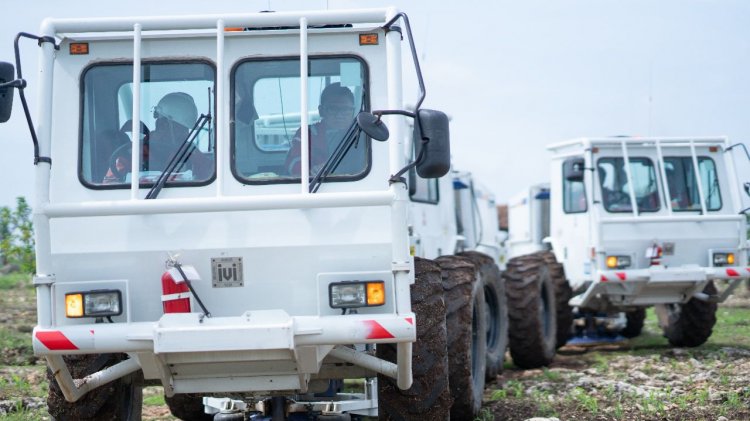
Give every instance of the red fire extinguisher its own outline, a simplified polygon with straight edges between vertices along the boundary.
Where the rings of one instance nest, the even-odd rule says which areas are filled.
[[[175,268],[171,268],[165,271],[161,278],[162,286],[162,300],[164,313],[187,313],[191,312],[189,287],[180,274]]]

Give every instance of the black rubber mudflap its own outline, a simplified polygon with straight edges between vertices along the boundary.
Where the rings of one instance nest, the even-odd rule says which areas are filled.
[[[716,303],[711,303],[693,298],[686,303],[674,306],[680,306],[674,311],[670,312],[669,323],[664,332],[671,345],[678,347],[696,347],[706,342],[712,333],[712,329],[716,322],[716,313],[718,306]],[[717,289],[711,280],[702,291],[705,293],[712,296],[717,295]]]
[[[416,283],[411,286],[412,309],[416,316],[417,341],[413,346],[413,386],[407,390],[400,390],[396,384],[396,380],[382,375],[378,375],[378,411],[380,420],[406,421],[413,420],[449,420],[452,401],[448,380],[447,338],[445,319],[445,308],[440,268],[435,262],[427,259],[415,258]],[[396,345],[386,344],[377,346],[377,357],[396,363]]]
[[[456,256],[442,256],[435,260],[441,267],[446,306],[446,321],[448,340],[449,377],[451,393],[454,401],[451,411],[451,420],[473,420],[480,411],[485,382],[486,352],[486,319],[484,289],[484,284],[478,276],[474,262],[466,257]]]
[[[531,254],[510,259],[503,274],[508,298],[509,328],[509,345],[512,359],[515,365],[521,368],[536,368],[550,364],[555,354],[557,337],[555,288],[552,281],[547,264],[539,254]]]

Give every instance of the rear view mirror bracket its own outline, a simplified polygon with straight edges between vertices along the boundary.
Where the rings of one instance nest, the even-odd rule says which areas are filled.
[[[2,123],[6,121],[10,118],[13,96],[13,89],[18,89],[24,112],[32,139],[34,151],[34,166],[41,162],[45,162],[51,165],[51,158],[40,156],[39,149],[38,140],[27,102],[25,97],[24,90],[27,84],[22,74],[19,45],[20,38],[26,38],[36,40],[39,46],[46,42],[52,43],[55,49],[59,50],[59,46],[55,41],[54,37],[48,36],[39,36],[23,32],[19,32],[14,39],[15,67],[17,78],[12,81],[13,67],[11,64],[7,63],[3,66],[5,74],[0,74],[0,77],[7,82],[0,84],[0,96],[3,96],[8,103],[3,110],[5,115],[0,115]]]

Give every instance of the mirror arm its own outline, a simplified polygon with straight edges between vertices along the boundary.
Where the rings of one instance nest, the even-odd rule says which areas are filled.
[[[406,181],[403,176],[405,173],[418,165],[424,156],[425,151],[425,147],[422,147],[419,154],[414,161],[408,164],[403,168],[389,178],[389,185],[396,183],[405,183]],[[422,144],[424,145],[430,141],[428,140],[422,139]]]
[[[403,11],[394,16],[391,20],[383,25],[383,28],[387,30],[391,30],[391,28],[396,21],[402,18],[404,22],[408,39],[409,39],[410,49],[415,69],[420,91],[419,98],[415,107],[415,110],[419,110],[421,105],[425,98],[426,94],[425,86],[413,38],[413,36],[408,17]]]
[[[14,48],[17,76],[16,80],[3,84],[19,90],[19,95],[32,139],[34,152],[34,166],[41,162],[45,162],[51,165],[52,162],[50,157],[44,157],[40,156],[39,151],[38,139],[35,131],[34,126],[24,92],[27,82],[23,79],[21,65],[19,45],[19,39],[22,37],[37,40],[39,47],[44,42],[48,42],[52,43],[55,49],[59,50],[59,45],[55,43],[55,38],[48,36],[39,36],[23,32],[21,32],[16,35],[14,42]]]
[[[724,150],[724,152],[728,152],[732,150],[734,148],[739,146],[740,147],[743,149],[749,161],[750,159],[750,153],[747,148],[747,146],[743,143],[737,143],[735,144],[730,146]]]
[[[408,111],[402,110],[375,110],[377,111],[372,111],[372,114],[378,116],[379,118],[384,115],[401,115],[416,119],[416,114]]]
[[[423,158],[425,149],[421,147],[420,153],[415,160],[408,164],[396,173],[389,177],[389,184],[392,184],[407,181],[403,178],[403,174],[415,167]],[[379,118],[385,115],[402,115],[414,119],[417,124],[419,124],[416,113],[411,112],[404,110],[376,110],[371,113]],[[423,139],[422,141],[423,145],[429,141]]]
[[[23,89],[28,85],[24,79],[15,79],[15,80],[0,84],[0,89],[10,88],[14,88]]]

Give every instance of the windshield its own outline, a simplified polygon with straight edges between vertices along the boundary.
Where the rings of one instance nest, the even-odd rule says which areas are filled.
[[[234,102],[233,107],[234,122],[233,139],[233,171],[238,178],[247,183],[298,182],[301,170],[301,127],[299,60],[286,58],[273,60],[248,60],[236,66],[233,75]],[[365,109],[366,67],[359,59],[352,57],[327,57],[323,58],[311,58],[309,66],[307,110],[309,125],[310,159],[310,175],[314,176],[320,169],[345,135],[358,111]],[[363,177],[368,170],[369,158],[369,140],[362,133],[358,140],[327,179],[349,180]]]
[[[132,81],[133,69],[130,63],[105,63],[88,67],[83,77],[83,94],[82,138],[80,156],[80,170],[82,182],[90,187],[105,188],[127,187],[130,183],[132,143],[137,137],[142,151],[140,173],[140,182],[143,187],[152,185],[177,151],[201,114],[212,114],[214,79],[214,68],[205,62],[150,62],[142,65],[140,124],[132,125],[133,86]],[[198,134],[196,141],[197,147],[169,179],[167,186],[176,184],[199,185],[208,183],[215,175],[213,126],[205,126]]]
[[[699,190],[695,174],[693,162],[691,157],[665,157],[664,161],[672,209],[676,211],[701,211]],[[710,157],[698,157],[698,166],[701,185],[705,199],[706,210],[716,211],[721,209],[722,203],[715,163]]]
[[[597,164],[598,175],[602,192],[602,201],[605,209],[609,212],[633,212],[630,198],[630,188],[626,175],[624,158],[600,158]],[[653,164],[649,158],[634,157],[629,159],[629,168],[633,182],[633,186],[638,212],[657,212],[660,208],[660,204],[655,172]]]

